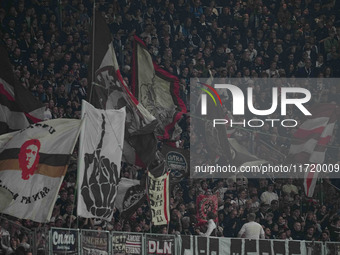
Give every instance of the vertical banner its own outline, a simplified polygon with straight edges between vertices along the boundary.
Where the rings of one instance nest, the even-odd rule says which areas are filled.
[[[79,241],[78,238],[78,233],[80,233],[76,230],[53,228],[52,228],[50,232],[51,248],[52,254],[62,254],[75,255],[79,253],[78,246]]]
[[[112,250],[113,254],[118,255],[133,255],[135,254],[140,255],[143,253],[142,248],[143,234],[132,233],[116,232],[112,232]]]
[[[149,254],[166,255],[175,254],[176,249],[175,244],[175,236],[167,235],[152,235],[146,234],[146,254],[149,255]]]
[[[148,195],[151,208],[152,216],[152,221],[154,225],[163,225],[168,224],[169,220],[169,213],[170,215],[169,208],[169,174],[168,172],[161,176],[157,178],[154,177],[149,170],[148,174],[149,178],[148,179],[148,190],[149,194]]]
[[[87,218],[99,218],[111,221],[113,215],[114,203],[117,193],[119,180],[124,137],[125,120],[126,114],[125,107],[118,110],[100,110],[95,108],[90,104],[82,100],[82,118],[84,118],[84,123],[81,130],[78,162],[78,204],[77,211],[78,215]]]
[[[216,215],[217,215],[218,205],[218,200],[216,195],[199,195],[196,200],[197,215],[198,225],[199,225],[203,224],[207,222],[207,215],[209,211],[215,212],[213,213]],[[214,220],[216,223],[217,219],[217,216],[216,219]]]
[[[109,251],[109,241],[108,243],[109,237],[109,232],[103,231],[82,230],[81,233],[81,246],[82,254],[85,255],[90,255],[94,254],[99,255],[108,255]]]

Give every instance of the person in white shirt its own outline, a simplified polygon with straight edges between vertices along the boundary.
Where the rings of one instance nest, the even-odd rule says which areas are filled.
[[[298,194],[298,189],[293,183],[293,178],[289,178],[287,184],[283,185],[282,190],[284,193],[288,194],[292,197],[295,195],[293,194]]]
[[[238,234],[238,237],[240,237],[248,239],[264,239],[265,237],[264,231],[261,225],[256,222],[255,223],[256,215],[253,213],[249,213],[247,218],[249,222],[243,225],[241,229]]]
[[[210,210],[207,214],[207,218],[208,222],[207,221],[208,226],[207,227],[207,231],[204,233],[203,233],[199,231],[198,232],[199,235],[204,236],[210,236],[212,235],[214,230],[216,229],[216,225],[214,221],[214,220],[216,217],[216,215],[211,211]]]
[[[265,204],[269,204],[270,205],[272,200],[279,200],[278,197],[278,195],[272,190],[274,190],[274,186],[272,183],[268,185],[268,190],[265,192],[263,192],[260,198],[262,203],[263,201]]]

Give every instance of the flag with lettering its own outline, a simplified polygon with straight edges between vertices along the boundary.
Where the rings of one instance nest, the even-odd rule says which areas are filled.
[[[157,136],[164,139],[175,139],[181,132],[181,130],[177,123],[181,118],[183,114],[187,112],[186,107],[183,101],[180,97],[179,79],[158,66],[157,64],[152,61],[152,58],[144,42],[135,35],[134,40],[133,67],[132,78],[132,90],[139,101],[158,121],[158,126],[156,130]]]
[[[148,197],[151,208],[152,216],[152,221],[154,225],[164,225],[168,224],[170,218],[169,205],[169,171],[159,177],[155,177],[149,170],[148,175]]]
[[[310,109],[311,115],[302,123],[294,134],[288,157],[291,162],[295,163],[310,164],[309,171],[305,171],[304,185],[306,197],[312,197],[314,192],[318,176],[318,172],[312,169],[315,165],[313,164],[320,164],[324,162],[326,153],[327,146],[332,138],[336,120],[337,120],[337,108],[336,104],[316,104]]]
[[[116,197],[120,175],[122,151],[123,151],[124,134],[125,120],[126,116],[125,107],[118,110],[103,110],[97,109],[90,104],[83,100],[82,103],[82,116],[84,124],[81,129],[78,164],[78,207],[77,211],[78,215],[87,218],[97,218],[111,221],[114,211],[114,202]]]
[[[55,119],[33,124],[23,130],[10,133],[0,136],[0,185],[10,191],[13,195],[13,199],[9,206],[1,212],[7,214],[23,219],[28,219],[39,222],[49,222],[58,193],[67,169],[72,152],[78,136],[81,121],[74,119]]]
[[[163,144],[162,149],[162,153],[164,156],[165,162],[165,166],[168,171],[170,171],[170,178],[171,184],[177,183],[189,176],[190,153],[190,152],[191,151],[180,148],[173,147],[166,144]]]
[[[0,46],[0,59],[1,57],[0,66],[0,134],[2,134],[26,128],[28,125],[44,120],[44,112],[45,106],[34,97],[30,91],[22,86],[14,74],[5,48]]]
[[[106,23],[101,14],[96,13],[95,18],[95,36],[93,41],[94,55],[92,56],[94,65],[94,78],[91,73],[89,80],[93,81],[90,85],[90,91],[88,100],[92,105],[98,109],[119,109],[125,106],[126,110],[125,140],[122,160],[133,165],[144,166],[148,166],[154,159],[157,148],[157,140],[154,133],[157,123],[156,118],[146,110],[131,93],[120,72],[112,42],[111,33]]]

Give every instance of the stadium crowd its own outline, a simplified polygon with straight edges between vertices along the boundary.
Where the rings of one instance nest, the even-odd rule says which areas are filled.
[[[291,78],[335,78],[340,76],[340,2],[333,0],[293,0],[289,1],[253,0],[244,1],[196,0],[117,0],[109,1],[99,0],[95,7],[106,20],[112,33],[113,42],[122,75],[126,83],[130,86],[132,65],[133,36],[137,35],[143,39],[155,61],[167,71],[179,77],[182,99],[190,110],[190,78],[203,78],[211,76],[218,78]],[[61,189],[49,224],[40,224],[27,220],[7,218],[29,229],[41,227],[72,227],[118,231],[172,233],[192,235],[205,233],[207,226],[196,227],[196,196],[200,194],[217,194],[219,206],[217,228],[211,233],[218,236],[237,237],[249,214],[255,212],[257,222],[262,224],[266,239],[340,241],[340,212],[338,191],[326,179],[316,187],[328,195],[323,198],[305,199],[301,181],[292,179],[279,180],[261,179],[186,179],[172,188],[170,202],[171,216],[170,225],[157,228],[151,225],[151,212],[146,202],[128,220],[122,221],[117,210],[111,223],[89,219],[77,218],[75,193],[76,177],[76,151],[73,159]],[[94,1],[65,0],[59,1],[50,0],[18,1],[1,1],[0,8],[1,39],[8,51],[15,75],[32,94],[46,105],[45,119],[64,118],[80,118],[81,100],[86,99],[89,92],[88,74],[91,49],[89,33]],[[1,245],[0,254],[12,254],[20,246],[28,249],[26,237],[14,225],[8,226],[8,220],[3,217],[0,229]],[[289,148],[291,133],[286,130],[280,130],[266,126],[258,131],[258,138],[285,155]],[[327,84],[307,85],[317,101],[339,103],[339,87]],[[178,146],[190,149],[190,120],[187,114],[180,122],[182,132]],[[339,162],[339,128],[327,154],[330,161]],[[267,109],[268,93],[265,87],[257,84],[255,98],[258,105]],[[123,165],[122,176],[136,179],[145,170]],[[235,134],[240,143],[249,148],[248,139],[252,133],[246,130],[237,130]],[[272,154],[268,155],[265,146],[256,145],[252,150],[261,158],[268,156],[271,162],[276,162]],[[40,239],[42,247],[45,241],[42,235]]]

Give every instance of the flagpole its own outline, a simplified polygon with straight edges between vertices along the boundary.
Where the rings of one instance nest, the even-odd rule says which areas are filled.
[[[79,199],[78,188],[79,183],[78,181],[80,174],[79,176],[80,168],[80,159],[81,161],[80,152],[81,147],[82,149],[82,144],[80,144],[81,142],[81,138],[79,138],[78,156],[77,163],[77,175],[75,189],[75,199],[77,199],[77,216],[76,214],[77,220],[77,228],[79,228],[79,213],[78,209]],[[86,113],[84,110],[84,100],[82,100],[82,106],[81,115],[82,117],[79,132],[80,135],[81,129],[84,123],[84,119],[86,118]]]
[[[94,56],[95,40],[95,11],[96,1],[94,0],[93,7],[93,12],[92,29],[92,56],[91,65],[92,63],[91,72],[91,89],[89,98],[89,102],[91,102],[93,92],[94,74],[94,60],[95,54]]]

